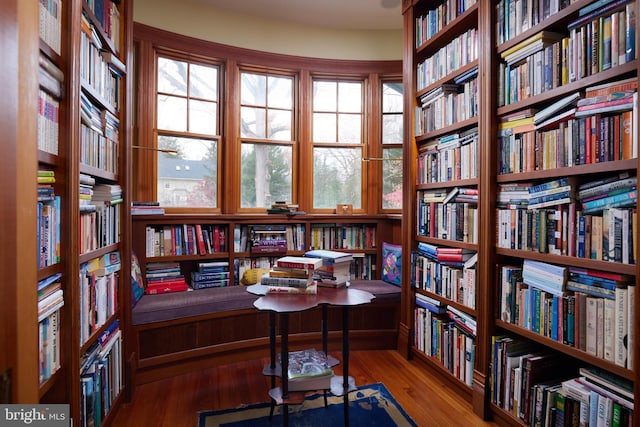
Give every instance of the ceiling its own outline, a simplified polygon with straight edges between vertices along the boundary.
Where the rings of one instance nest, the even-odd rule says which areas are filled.
[[[218,8],[272,20],[279,20],[304,25],[341,30],[402,30],[401,0],[197,0],[200,2]]]

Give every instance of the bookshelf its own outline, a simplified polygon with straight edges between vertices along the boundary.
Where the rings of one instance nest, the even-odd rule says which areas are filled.
[[[232,215],[218,215],[214,218],[200,215],[165,214],[161,215],[133,215],[133,249],[144,273],[147,264],[155,262],[178,262],[183,276],[190,278],[201,262],[227,262],[229,269],[229,285],[238,285],[246,270],[258,268],[269,268],[276,259],[285,255],[300,255],[312,248],[332,249],[352,253],[354,257],[352,275],[354,279],[379,279],[376,264],[379,259],[383,241],[392,241],[392,232],[389,228],[394,221],[372,216],[356,216],[342,217],[297,215],[293,218],[260,218],[250,219]],[[202,233],[203,238],[198,237]]]
[[[130,249],[129,208],[129,141],[128,71],[132,7],[130,3],[106,0],[97,2],[72,2],[69,6],[73,31],[69,34],[70,52],[74,85],[70,86],[70,127],[67,184],[69,188],[69,232],[71,253],[80,254],[69,260],[67,266],[73,278],[71,296],[73,303],[71,313],[73,331],[70,338],[73,368],[69,380],[72,412],[82,425],[107,423],[124,397],[126,344],[125,314],[129,306]]]
[[[474,393],[474,368],[482,358],[482,346],[476,342],[483,339],[481,327],[483,322],[480,297],[483,290],[479,276],[483,274],[483,266],[478,261],[482,239],[481,174],[482,154],[486,148],[482,135],[486,122],[483,111],[481,81],[483,71],[481,57],[483,24],[479,2],[467,2],[457,10],[454,3],[413,2],[404,5],[405,41],[405,94],[405,110],[413,113],[406,116],[405,171],[409,171],[405,181],[405,209],[403,216],[404,250],[408,255],[405,259],[404,294],[407,349],[401,336],[401,350],[448,378],[461,394],[471,399]]]
[[[556,375],[536,381],[556,379],[555,389],[525,382],[524,372],[536,370],[526,351],[577,368],[565,374],[581,377],[578,367],[603,370],[634,390],[630,402],[638,395],[635,345],[624,349],[624,332],[633,342],[638,334],[624,326],[637,323],[637,260],[636,229],[637,123],[637,2],[552,2],[548,10],[535,1],[478,2],[465,11],[428,2],[404,2],[405,44],[405,94],[405,110],[417,112],[406,120],[405,152],[406,188],[403,227],[404,250],[415,254],[405,264],[403,302],[405,306],[401,340],[408,356],[419,360],[458,387],[461,381],[430,350],[415,314],[435,313],[450,302],[446,283],[424,281],[424,265],[434,267],[426,252],[442,245],[477,251],[475,311],[451,305],[473,315],[476,322],[475,361],[468,397],[478,415],[510,425],[535,424],[541,415],[523,409],[530,398],[516,393],[533,385],[540,398],[565,396],[576,381]],[[430,84],[455,92],[449,85],[470,66],[461,61],[458,68],[424,72],[425,65],[453,40],[474,29],[479,32],[478,83],[479,110],[477,124],[465,117],[453,124],[430,111],[436,93]],[[450,229],[437,229],[451,214],[440,207],[452,189],[477,188],[478,236],[469,242],[451,242]],[[477,176],[469,178],[442,168],[440,138],[478,126]],[[566,398],[563,416],[575,410],[579,397]],[[623,403],[618,402],[618,415],[628,414]],[[418,42],[425,31],[428,35],[424,43]]]
[[[64,369],[69,356],[66,352],[71,322],[68,313],[69,296],[71,291],[70,278],[64,268],[67,261],[61,250],[69,244],[62,235],[69,221],[69,212],[65,207],[69,194],[65,184],[66,180],[65,160],[68,155],[67,147],[63,142],[69,137],[64,123],[69,114],[67,90],[68,69],[65,59],[66,49],[61,40],[68,35],[63,29],[68,21],[68,6],[58,1],[39,5],[39,22],[38,85],[37,148],[38,169],[37,176],[36,242],[39,256],[37,260],[38,282],[37,290],[39,367],[38,371],[40,400],[44,402],[59,398],[58,390],[64,383]]]

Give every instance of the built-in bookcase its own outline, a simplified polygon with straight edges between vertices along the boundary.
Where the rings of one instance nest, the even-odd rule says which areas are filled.
[[[192,277],[194,272],[198,272],[200,264],[210,262],[227,263],[228,279],[219,286],[231,286],[240,284],[246,270],[260,268],[269,269],[277,259],[285,255],[301,255],[312,248],[329,249],[353,253],[351,275],[353,279],[380,279],[376,265],[379,259],[382,241],[393,241],[388,232],[378,230],[387,228],[387,220],[370,217],[362,218],[340,218],[338,222],[330,222],[328,217],[311,218],[304,216],[279,220],[267,217],[253,221],[234,216],[218,216],[214,219],[202,216],[160,215],[134,215],[133,220],[133,249],[139,260],[143,273],[149,263],[177,263],[181,274],[193,289]]]
[[[479,8],[476,2],[467,2],[463,5],[453,2],[438,3],[418,2],[405,10],[405,32],[405,42],[411,45],[410,61],[413,75],[405,83],[405,93],[410,95],[413,119],[407,128],[411,130],[411,177],[404,182],[413,199],[405,215],[405,228],[409,228],[411,245],[404,245],[410,256],[410,274],[406,275],[405,292],[412,308],[407,315],[411,332],[409,338],[410,354],[454,379],[463,393],[470,396],[475,362],[477,328],[476,295],[476,272],[479,232],[479,152],[482,148],[479,136],[480,120],[479,56],[481,45],[479,41]]]
[[[40,398],[44,400],[57,398],[55,389],[64,383],[63,375],[69,355],[66,350],[71,322],[64,305],[69,305],[70,279],[64,268],[66,261],[63,251],[66,244],[62,234],[69,219],[69,213],[65,206],[69,196],[65,183],[67,173],[64,160],[68,155],[67,147],[64,143],[68,135],[63,121],[68,117],[69,107],[66,87],[68,76],[62,42],[67,33],[62,31],[68,15],[68,5],[60,1],[39,4],[39,31],[40,41],[38,83],[37,147],[38,151],[38,188],[36,237],[38,254],[37,264],[38,274],[38,325]]]
[[[638,164],[637,67],[637,1],[602,1],[549,2],[504,0],[499,2],[454,3],[404,2],[406,81],[407,105],[416,112],[407,123],[405,170],[412,170],[404,184],[414,201],[403,217],[406,250],[412,251],[411,272],[405,275],[405,298],[413,309],[404,316],[411,356],[425,361],[428,368],[447,368],[452,384],[460,384],[462,365],[447,366],[456,356],[428,343],[451,337],[447,324],[456,318],[443,307],[448,304],[473,316],[476,335],[470,398],[479,415],[513,425],[549,425],[559,419],[588,417],[589,411],[605,420],[629,421],[638,392],[637,369],[637,257],[637,172]],[[437,250],[444,246],[477,251],[475,302],[465,300],[465,293],[451,286],[452,270],[437,264]],[[477,64],[478,121],[463,116],[448,122],[446,108],[468,91],[452,85]],[[448,137],[476,128],[478,136],[475,163],[447,149]],[[453,40],[466,41],[475,30],[480,35],[478,61],[469,63],[452,55],[440,60]],[[467,218],[468,210],[453,209],[451,199],[476,195],[473,238],[458,217]],[[619,391],[609,395],[594,384],[606,381]],[[467,43],[453,44],[468,54]]]
[[[77,200],[73,209],[71,229],[75,232],[78,257],[69,266],[76,271],[77,283],[74,290],[76,332],[72,340],[72,347],[78,350],[78,376],[72,376],[71,381],[79,398],[71,405],[77,412],[80,425],[99,425],[109,419],[125,393],[124,356],[123,306],[127,307],[124,295],[128,295],[129,271],[129,243],[126,238],[129,216],[127,186],[127,146],[125,138],[127,122],[126,85],[128,69],[126,62],[125,24],[131,4],[119,1],[106,0],[79,3],[73,10],[73,19],[80,31],[71,35],[72,55],[78,59],[72,91],[71,103],[74,116],[71,139],[74,148],[70,157],[70,190]]]

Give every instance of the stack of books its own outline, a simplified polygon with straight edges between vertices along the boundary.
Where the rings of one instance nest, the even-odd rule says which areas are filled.
[[[228,261],[213,261],[209,262],[198,262],[198,271],[194,271],[190,274],[192,280],[191,285],[194,290],[213,287],[225,287],[229,285],[229,265]]]
[[[174,292],[187,291],[189,288],[186,282],[183,274],[181,274],[179,262],[154,262],[147,264],[146,274],[147,284],[145,291],[146,294],[156,294]]]
[[[265,286],[268,293],[317,294],[317,283],[314,279],[313,275],[316,270],[322,266],[322,259],[291,256],[286,256],[278,259],[268,273],[262,276],[260,281],[261,285]]]
[[[268,208],[267,211],[268,214],[284,214],[291,215],[304,214],[304,212],[299,211],[299,205],[297,204],[288,203],[284,201],[277,201],[271,204],[271,208]]]
[[[346,285],[350,280],[350,267],[353,256],[351,253],[339,252],[335,251],[319,249],[308,251],[303,256],[307,258],[313,258],[322,260],[322,265],[313,271],[313,278],[318,281],[318,286],[329,287],[341,287]]]

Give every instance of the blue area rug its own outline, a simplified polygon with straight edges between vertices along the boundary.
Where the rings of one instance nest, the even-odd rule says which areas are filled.
[[[382,426],[386,427],[397,426],[418,426],[405,412],[382,383],[378,383],[359,387],[349,394],[349,418],[350,426]],[[269,421],[270,402],[250,405],[244,405],[238,408],[218,411],[203,411],[198,414],[198,427],[205,427],[223,426],[223,427],[278,426],[283,425],[282,406],[276,406],[273,418]],[[313,426],[336,426],[343,425],[344,416],[343,411],[343,397],[329,394],[327,408],[324,407],[324,400],[322,392],[307,397],[301,405],[289,405],[289,423],[290,427]]]

